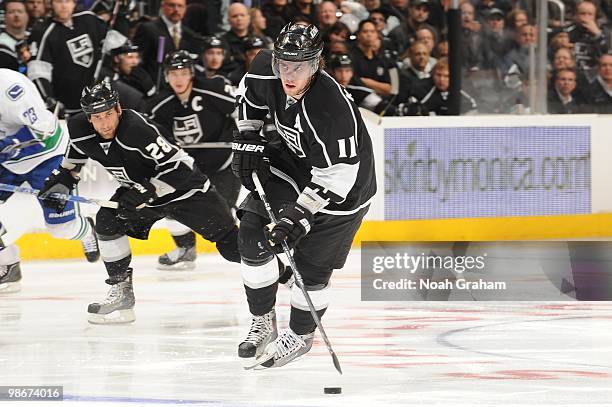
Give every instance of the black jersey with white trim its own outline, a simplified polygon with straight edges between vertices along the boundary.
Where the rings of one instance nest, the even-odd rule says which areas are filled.
[[[70,168],[74,165],[83,165],[89,158],[98,162],[123,186],[131,187],[144,181],[150,182],[155,186],[158,197],[150,206],[158,206],[170,202],[186,198],[198,191],[206,191],[209,185],[208,179],[194,164],[194,160],[185,151],[166,141],[167,134],[164,128],[152,122],[133,110],[125,109],[122,113],[115,137],[109,141],[102,138],[95,130],[84,113],[71,116],[68,122],[70,142],[63,166]]]
[[[181,102],[171,89],[165,91],[153,99],[148,104],[147,110],[149,118],[162,125],[172,133],[172,141],[187,151],[196,161],[198,167],[208,175],[225,168],[230,164],[231,152],[229,148],[222,149],[198,148],[192,145],[198,143],[232,141],[232,133],[235,128],[235,122],[231,115],[235,109],[235,99],[233,87],[227,84],[222,77],[214,77],[209,79],[196,77],[193,82],[193,89],[186,103]]]
[[[239,115],[238,126],[240,130],[259,130],[269,110],[284,147],[279,154],[283,155],[282,159],[275,159],[273,152],[270,158],[271,164],[295,182],[300,190],[317,191],[318,201],[326,203],[321,213],[342,214],[349,213],[367,205],[376,192],[375,170],[371,139],[357,107],[344,88],[325,72],[320,72],[315,75],[309,88],[299,101],[285,95],[280,80],[273,75],[271,64],[272,51],[262,50],[254,60],[249,71],[242,80],[237,92]],[[283,165],[288,159],[295,165]]]
[[[72,15],[72,25],[68,26],[50,18],[43,23],[34,27],[29,40],[32,57],[28,63],[28,77],[36,84],[44,99],[52,97],[62,102],[68,110],[76,110],[80,109],[79,101],[83,87],[91,84],[98,60],[101,56],[101,47],[107,31],[107,24],[96,15],[88,11]]]

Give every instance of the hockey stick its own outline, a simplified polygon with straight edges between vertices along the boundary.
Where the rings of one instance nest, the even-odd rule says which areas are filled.
[[[121,3],[120,0],[115,0],[115,3],[113,9],[112,15],[108,25],[107,32],[104,39],[102,43],[106,42],[108,38],[109,33],[112,29],[117,19]],[[100,58],[96,66],[94,73],[94,82],[97,82],[105,59],[106,53],[105,55],[104,50],[102,50]]]
[[[117,202],[84,197],[80,196],[72,195],[68,195],[55,193],[51,195],[57,199],[63,199],[67,201],[74,202],[90,204],[94,204],[106,208],[117,209],[119,206]],[[33,195],[38,197],[40,191],[36,189],[31,188],[0,183],[0,191],[15,192]]]
[[[165,47],[165,36],[159,36],[158,41],[157,58],[156,60],[158,64],[158,68],[156,82],[156,95],[160,92],[161,83],[163,67],[162,64],[164,59]]]
[[[184,149],[196,148],[211,149],[227,149],[231,148],[231,142],[203,142],[203,143],[181,144],[179,144],[180,147]]]
[[[294,273],[295,282],[302,292],[305,298],[314,321],[322,337],[333,360],[333,363],[337,371],[342,375],[342,372],[339,361],[333,349],[324,329],[310,297],[304,286],[302,277],[298,270],[294,258],[285,239],[281,244],[284,252],[288,259]],[[266,197],[265,192],[256,172],[254,170],[251,176],[256,187],[257,192],[264,204],[267,213],[272,223],[277,224],[277,219]]]

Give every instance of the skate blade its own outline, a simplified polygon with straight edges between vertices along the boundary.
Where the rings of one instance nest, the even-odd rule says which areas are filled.
[[[136,318],[135,314],[133,309],[127,309],[125,310],[117,310],[112,312],[108,314],[98,314],[88,313],[88,322],[92,324],[101,325],[120,324],[124,324],[134,322]]]
[[[167,265],[158,263],[156,268],[159,270],[170,271],[186,271],[193,270],[197,267],[196,266],[195,262],[191,261],[182,261],[184,262],[180,262],[173,265]]]
[[[4,283],[0,284],[0,294],[2,294],[15,293],[21,291],[21,285],[19,281],[15,282]]]
[[[263,354],[258,357],[256,357],[253,362],[244,366],[243,366],[245,370],[254,370],[252,369],[258,370],[267,369],[267,367],[263,366],[260,365],[272,359],[273,359],[275,352],[270,353],[264,352]]]

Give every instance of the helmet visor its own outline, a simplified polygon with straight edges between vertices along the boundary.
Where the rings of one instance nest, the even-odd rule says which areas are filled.
[[[299,80],[311,78],[317,71],[319,67],[319,57],[304,61],[291,61],[278,59],[273,54],[272,61],[272,69],[275,76],[282,79],[289,80]]]

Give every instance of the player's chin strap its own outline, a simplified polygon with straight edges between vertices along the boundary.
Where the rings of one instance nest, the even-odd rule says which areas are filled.
[[[304,296],[313,319],[326,345],[329,352],[332,357],[333,363],[337,371],[342,375],[342,370],[338,359],[333,349],[324,329],[310,297],[304,285],[302,277],[296,265],[294,258],[286,241],[281,243],[284,252],[292,268],[294,275],[296,284],[299,288]],[[255,171],[252,172],[252,178],[259,196],[264,205],[270,219],[273,224],[277,223],[276,217],[267,199],[265,192],[257,174]]]
[[[72,195],[56,194],[52,194],[54,199],[62,199],[67,201],[74,202],[99,205],[97,206],[113,209],[117,209],[119,206],[117,202],[91,198],[80,196]],[[33,195],[37,197],[40,191],[36,189],[0,183],[0,191],[15,192]]]

